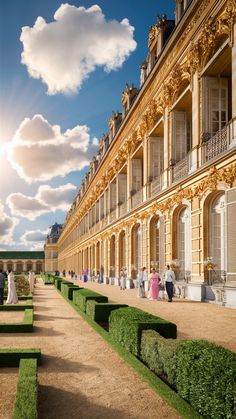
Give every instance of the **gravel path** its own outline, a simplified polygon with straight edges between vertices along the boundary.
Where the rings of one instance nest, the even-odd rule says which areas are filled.
[[[35,332],[31,334],[1,334],[1,347],[30,347],[41,348],[43,356],[43,364],[39,369],[38,377],[39,381],[39,408],[40,412],[39,419],[71,418],[92,419],[123,419],[130,418],[137,419],[150,418],[154,419],[163,418],[181,418],[178,414],[163,401],[107,344],[73,309],[52,286],[44,286],[41,281],[36,284],[36,289],[34,297],[35,317]]]
[[[21,311],[0,311],[0,323],[14,323],[23,322],[24,318],[24,312],[23,310]]]
[[[109,301],[123,303],[140,308],[153,314],[164,318],[177,324],[178,336],[179,339],[206,339],[223,346],[233,351],[236,351],[236,309],[226,308],[213,303],[197,302],[175,298],[172,304],[165,301],[151,301],[146,298],[142,299],[137,297],[137,289],[129,289],[121,291],[118,286],[114,286],[90,282],[84,283],[81,281],[72,281],[78,285],[89,288],[93,290],[109,297]]]
[[[17,384],[18,376],[18,369],[16,368],[0,368],[0,419],[11,419],[12,417],[15,399],[16,393]]]

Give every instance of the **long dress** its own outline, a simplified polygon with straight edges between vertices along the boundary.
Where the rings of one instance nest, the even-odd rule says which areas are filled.
[[[144,286],[146,278],[146,273],[144,271],[140,271],[138,274],[138,292],[137,297],[144,298],[145,296],[145,290]]]
[[[150,292],[150,299],[157,300],[158,298],[158,293],[159,293],[158,289],[159,277],[158,273],[152,273],[151,275]]]
[[[17,304],[18,302],[18,298],[16,293],[15,280],[14,274],[11,271],[8,275],[8,295],[7,299],[6,304]]]

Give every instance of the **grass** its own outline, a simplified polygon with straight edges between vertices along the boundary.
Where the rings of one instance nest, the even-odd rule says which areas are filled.
[[[194,411],[190,405],[186,402],[174,391],[158,377],[152,372],[141,362],[133,355],[118,343],[113,340],[109,334],[100,326],[87,315],[71,302],[70,300],[60,293],[63,297],[74,309],[95,331],[119,354],[121,358],[125,361],[152,387],[155,392],[159,395],[185,419],[198,419],[202,417],[198,413]]]

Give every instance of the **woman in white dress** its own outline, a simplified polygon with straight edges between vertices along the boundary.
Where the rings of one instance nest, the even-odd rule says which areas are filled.
[[[8,272],[8,295],[7,299],[6,304],[17,304],[18,302],[18,298],[16,292],[15,281],[15,277],[12,271],[10,269]]]

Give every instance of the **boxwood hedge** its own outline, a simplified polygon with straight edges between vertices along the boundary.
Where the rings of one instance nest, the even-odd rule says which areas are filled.
[[[78,291],[76,290],[83,289],[78,286],[73,284],[69,284],[63,283],[61,285],[61,291],[63,295],[67,298],[71,300],[73,299],[73,291]]]
[[[118,342],[128,350],[135,355],[139,356],[140,352],[141,336],[142,330],[152,329],[157,331],[163,336],[167,338],[171,338],[175,339],[177,335],[177,329],[176,325],[170,322],[158,317],[154,316],[139,309],[132,307],[125,307],[112,311],[109,318],[109,332],[114,340]]]
[[[103,303],[98,303],[97,301],[93,300],[89,300],[87,301],[86,310],[86,314],[88,314],[94,321],[104,323],[108,322],[110,313],[114,310],[115,310],[122,307],[129,307],[125,304],[121,304]]]
[[[78,306],[81,311],[86,312],[86,305],[88,300],[94,300],[98,302],[105,303],[109,302],[107,297],[97,293],[88,289],[83,288],[79,290],[74,292],[73,293],[73,303]]]
[[[177,352],[177,374],[176,378],[177,386],[177,391],[182,398],[188,401],[195,410],[207,418],[221,419],[226,418],[236,418],[236,354],[222,347],[206,341],[183,341]]]
[[[143,362],[154,372],[170,385],[176,389],[176,382],[177,360],[177,348],[181,345],[181,341],[174,339],[167,339],[163,338],[160,334],[155,331],[151,330],[143,330],[141,338],[141,347],[140,356]]]
[[[36,359],[39,366],[41,363],[41,351],[42,350],[33,348],[34,349],[10,348],[3,348],[5,349],[0,349],[0,367],[18,367],[21,359],[29,358]]]
[[[13,419],[37,419],[38,415],[37,402],[37,359],[21,359],[20,362],[19,374],[17,386],[17,391],[15,404],[14,408]]]

